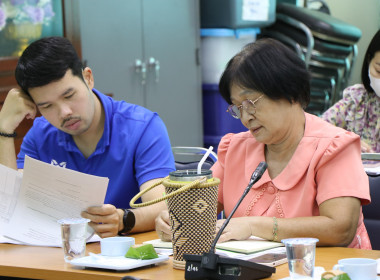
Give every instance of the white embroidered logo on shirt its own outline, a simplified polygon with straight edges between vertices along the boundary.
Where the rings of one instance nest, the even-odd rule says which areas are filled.
[[[56,160],[52,159],[51,161],[51,165],[57,166],[61,167],[66,168],[66,162],[64,162],[58,163]]]

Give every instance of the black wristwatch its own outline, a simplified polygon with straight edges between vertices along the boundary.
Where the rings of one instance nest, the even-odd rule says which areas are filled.
[[[122,230],[118,232],[118,235],[125,235],[129,233],[133,228],[135,225],[135,217],[134,212],[128,209],[124,209],[123,221],[124,227]]]

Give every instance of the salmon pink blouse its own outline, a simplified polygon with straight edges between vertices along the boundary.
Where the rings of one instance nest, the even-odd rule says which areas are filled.
[[[304,135],[289,163],[279,175],[272,180],[266,170],[262,177],[251,189],[235,213],[234,217],[247,216],[266,216],[284,218],[315,216],[319,215],[319,205],[325,201],[332,198],[348,196],[360,198],[362,205],[370,203],[370,198],[368,178],[363,168],[361,158],[360,139],[358,135],[334,126],[313,115],[305,113],[306,121]],[[228,134],[223,137],[218,148],[218,160],[212,168],[214,177],[221,179],[219,187],[219,202],[223,204],[225,213],[229,215],[245,189],[253,172],[261,161],[265,161],[264,150],[265,144],[256,141],[249,131],[236,134]],[[355,238],[349,246],[353,248],[371,249],[370,241],[363,220],[363,216],[361,211]]]

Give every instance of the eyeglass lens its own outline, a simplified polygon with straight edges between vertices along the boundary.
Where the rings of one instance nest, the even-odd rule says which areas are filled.
[[[237,118],[241,118],[242,114],[241,110],[243,109],[248,113],[252,115],[254,115],[256,112],[256,108],[254,104],[251,100],[244,100],[240,106],[232,105],[229,106],[228,111],[231,115],[232,117]]]

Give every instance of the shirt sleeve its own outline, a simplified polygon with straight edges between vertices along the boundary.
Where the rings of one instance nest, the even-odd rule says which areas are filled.
[[[352,131],[349,126],[348,121],[355,119],[355,115],[357,111],[358,107],[360,107],[365,93],[365,88],[361,85],[358,84],[347,88],[343,91],[343,98],[331,107],[324,113],[322,114],[321,118],[330,123],[335,125],[335,126],[343,128]]]
[[[220,182],[218,190],[218,202],[222,204],[223,204],[223,187],[224,175],[225,161],[228,150],[231,140],[231,139],[234,134],[230,133],[223,136],[219,144],[217,153],[218,157],[218,158],[217,162],[213,165],[211,169],[213,173],[213,177],[215,178],[219,178]]]
[[[369,186],[368,177],[364,170],[361,159],[360,138],[355,134],[347,131],[336,136],[327,147],[323,155],[316,168],[316,179],[318,187],[316,200],[317,198],[318,205],[327,200],[332,198],[348,196],[359,198],[362,202],[362,204],[368,204],[370,200]]]
[[[135,157],[135,171],[137,180],[140,186],[146,182],[153,179],[166,177],[170,172],[175,170],[174,157],[172,152],[169,138],[166,127],[160,117],[156,114],[155,114],[150,120],[142,133],[137,146]]]
[[[38,151],[35,144],[33,140],[35,138],[34,133],[35,135],[35,129],[32,127],[26,134],[23,139],[20,150],[19,154],[17,156],[17,168],[19,169],[23,169],[24,167],[25,155],[29,155],[28,156],[33,158],[39,160],[39,156]]]

